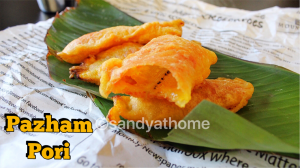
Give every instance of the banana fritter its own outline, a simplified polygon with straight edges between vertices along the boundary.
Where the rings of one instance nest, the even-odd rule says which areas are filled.
[[[128,120],[138,121],[142,121],[142,118],[144,118],[144,123],[147,124],[154,123],[150,126],[152,126],[164,123],[156,121],[168,120],[169,116],[173,120],[178,122],[184,118],[187,114],[203,100],[207,100],[217,104],[233,112],[236,112],[246,105],[254,92],[254,88],[252,84],[241,79],[237,78],[233,79],[220,78],[216,79],[207,79],[203,81],[203,83],[193,89],[192,94],[192,98],[187,104],[184,108],[180,108],[174,103],[170,102],[166,99],[148,98],[138,98],[131,96],[117,96],[113,97],[114,107],[110,109],[109,113],[107,118],[111,123],[116,124],[120,121],[120,116]],[[164,126],[170,126],[167,121]],[[171,127],[175,127],[174,123],[171,123]]]
[[[135,97],[148,98],[164,98],[171,102],[173,102],[180,107],[184,107],[191,99],[191,90],[209,76],[210,72],[210,66],[218,61],[215,53],[204,48],[200,45],[196,43],[174,35],[165,35],[153,39],[138,51],[127,56],[123,61],[115,58],[110,59],[103,63],[102,68],[101,82],[100,89],[100,93],[103,97],[107,97],[111,92],[116,93],[124,93]]]
[[[80,66],[74,66],[69,69],[70,77],[71,79],[75,76],[78,78],[87,82],[94,83],[98,85],[100,85],[101,71],[101,66],[103,62],[111,58],[117,58],[123,60],[126,56],[139,50],[143,45],[136,43],[124,43],[124,44],[113,47],[98,54],[94,56],[90,56],[83,61]]]
[[[185,23],[181,20],[174,20],[169,22],[154,22],[146,23],[140,26],[118,26],[104,29],[97,32],[93,32],[82,36],[74,40],[67,45],[61,52],[57,53],[57,56],[63,60],[69,63],[76,64],[83,62],[89,55],[95,55],[105,50],[114,46],[120,45],[127,42],[131,42],[138,43],[143,45],[147,43],[152,39],[159,36],[169,34],[174,35],[181,36],[182,32],[182,27]]]

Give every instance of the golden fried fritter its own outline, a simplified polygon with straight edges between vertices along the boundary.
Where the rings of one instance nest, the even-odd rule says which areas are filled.
[[[162,121],[166,118],[167,121],[169,118],[178,122],[184,118],[187,114],[203,100],[207,100],[217,104],[233,112],[236,112],[247,104],[249,99],[251,98],[254,91],[254,88],[252,84],[241,79],[237,78],[235,80],[223,78],[214,79],[214,80],[208,79],[204,80],[202,84],[197,87],[193,89],[192,98],[184,108],[181,108],[169,101],[164,99],[150,98],[138,98],[130,96],[117,96],[113,97],[114,107],[110,109],[107,119],[112,122],[110,123],[117,124],[120,120],[120,116],[128,120],[138,121],[142,121],[142,118],[144,118],[144,123],[149,125],[151,122],[155,125],[162,123],[154,121]],[[175,123],[170,123],[173,128]],[[169,126],[168,122],[163,126]]]
[[[87,34],[80,37],[74,40],[67,45],[61,52],[57,53],[58,56],[65,61],[74,64],[80,63],[90,55],[95,55],[102,51],[114,46],[122,44],[126,42],[131,42],[138,43],[143,45],[147,43],[152,39],[159,36],[169,34],[174,35],[181,36],[182,32],[182,27],[185,23],[181,20],[175,20],[168,22],[156,22],[146,23],[140,26],[120,26],[104,29],[100,31]]]
[[[217,57],[215,53],[204,48],[194,42],[172,35],[165,35],[153,39],[138,51],[127,56],[123,61],[119,59],[110,59],[103,63],[100,89],[100,93],[103,97],[107,97],[111,92],[116,93],[124,93],[135,97],[148,98],[164,98],[171,102],[173,102],[180,107],[184,107],[191,99],[191,92],[195,85],[199,84],[210,75],[210,65],[216,63]]]
[[[69,69],[70,73],[70,78],[72,78],[75,76],[78,78],[87,82],[94,83],[98,85],[100,85],[101,70],[101,66],[103,62],[111,58],[117,58],[123,60],[126,56],[139,50],[143,45],[136,43],[132,43],[128,42],[130,43],[125,43],[121,45],[115,46],[98,54],[95,56],[90,56],[84,60],[82,64],[79,66],[74,66]]]

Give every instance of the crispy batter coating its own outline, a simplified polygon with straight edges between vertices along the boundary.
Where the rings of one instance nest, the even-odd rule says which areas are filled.
[[[103,62],[111,58],[117,58],[123,60],[126,56],[139,50],[143,45],[137,43],[133,43],[129,42],[130,43],[125,43],[121,45],[115,46],[98,54],[95,56],[90,56],[84,60],[82,64],[79,66],[74,66],[69,69],[70,73],[70,78],[72,78],[75,76],[78,78],[87,82],[94,83],[98,85],[100,85],[101,70],[101,66]]]
[[[61,52],[56,54],[65,61],[74,64],[80,63],[90,55],[95,55],[102,51],[114,46],[122,44],[126,42],[131,42],[138,43],[143,45],[147,43],[152,39],[159,36],[169,34],[181,36],[182,32],[182,27],[185,23],[181,20],[175,20],[168,22],[156,22],[146,23],[140,26],[120,26],[104,29],[100,31],[87,34],[80,37],[74,40],[67,45]]]
[[[241,79],[237,78],[233,80],[224,78],[213,79],[215,80],[208,79],[204,80],[204,82],[193,90],[192,94],[192,98],[187,105],[183,108],[178,107],[177,105],[164,99],[150,98],[138,98],[130,96],[117,96],[113,97],[114,107],[110,109],[107,119],[114,124],[118,123],[120,120],[120,116],[128,120],[139,121],[141,122],[144,116],[144,123],[149,125],[151,122],[155,125],[162,124],[164,123],[155,121],[162,121],[166,118],[168,120],[170,116],[172,120],[176,120],[178,122],[184,118],[187,114],[203,100],[207,100],[215,103],[233,112],[236,112],[247,104],[249,99],[251,98],[254,91],[254,88],[252,84]],[[169,126],[169,122],[166,122],[164,126]],[[170,123],[173,128],[175,123]]]
[[[210,73],[210,65],[216,63],[217,57],[215,53],[204,48],[200,45],[194,42],[172,35],[165,35],[153,39],[138,51],[129,55],[123,61],[118,59],[110,59],[103,63],[100,89],[100,93],[103,97],[107,97],[111,92],[116,93],[124,93],[135,97],[150,98],[164,98],[171,102],[175,102],[179,107],[183,107],[190,101],[192,89],[197,85],[201,83],[204,79],[208,77]]]

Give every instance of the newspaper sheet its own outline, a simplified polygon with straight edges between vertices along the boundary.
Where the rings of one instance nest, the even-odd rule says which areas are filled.
[[[299,160],[291,158],[262,152],[242,150],[234,151],[193,153],[184,151],[156,142],[150,141],[124,131],[109,127],[107,124],[103,124],[104,116],[83,91],[54,82],[49,77],[46,58],[47,48],[44,42],[44,37],[53,20],[53,18],[39,23],[17,26],[0,31],[0,143],[0,167],[87,167],[91,168],[110,167],[226,167],[299,167]],[[299,9],[286,8],[284,9],[276,7],[252,12],[243,10],[217,7],[197,0],[167,0],[163,1],[111,0],[110,3],[130,15],[144,22],[170,20],[179,18],[185,21],[183,37],[187,39],[200,41],[202,45],[231,56],[258,62],[278,65],[299,73]],[[89,119],[92,123],[93,133],[41,133],[21,132],[16,125],[14,133],[4,131],[5,121],[5,114],[13,114],[30,119],[37,118],[44,118],[45,113],[50,113],[54,119]],[[36,159],[27,159],[26,155],[27,149],[26,141],[37,141],[42,145],[62,145],[65,140],[69,142],[71,160],[57,160],[53,159],[47,160],[36,154]]]

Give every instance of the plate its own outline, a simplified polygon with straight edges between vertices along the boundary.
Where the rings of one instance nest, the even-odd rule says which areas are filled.
[[[247,81],[253,84],[255,89],[253,96],[249,101],[248,105],[235,114],[214,104],[207,101],[201,102],[184,120],[192,119],[205,120],[210,120],[211,126],[207,131],[194,129],[193,130],[183,129],[162,130],[154,129],[148,133],[143,130],[133,130],[135,133],[152,140],[169,142],[179,148],[190,149],[198,151],[210,149],[244,149],[265,151],[294,154],[299,154],[299,75],[295,73],[275,65],[268,65],[241,60],[218,52],[216,52],[219,61],[211,67],[211,73],[209,78],[214,79],[218,77],[224,77],[233,79],[237,77]],[[47,33],[45,40],[49,51],[47,58],[49,73],[52,80],[61,83],[84,90],[95,95],[93,100],[105,116],[113,104],[111,100],[99,97],[98,86],[75,79],[69,79],[69,69],[72,65],[57,59],[56,53],[62,50],[68,43],[84,34],[119,25],[128,25],[130,26],[143,24],[141,22],[120,11],[105,1],[99,0],[81,0],[77,7],[64,11],[61,15],[57,15]],[[195,146],[198,148],[192,148],[189,146]]]

